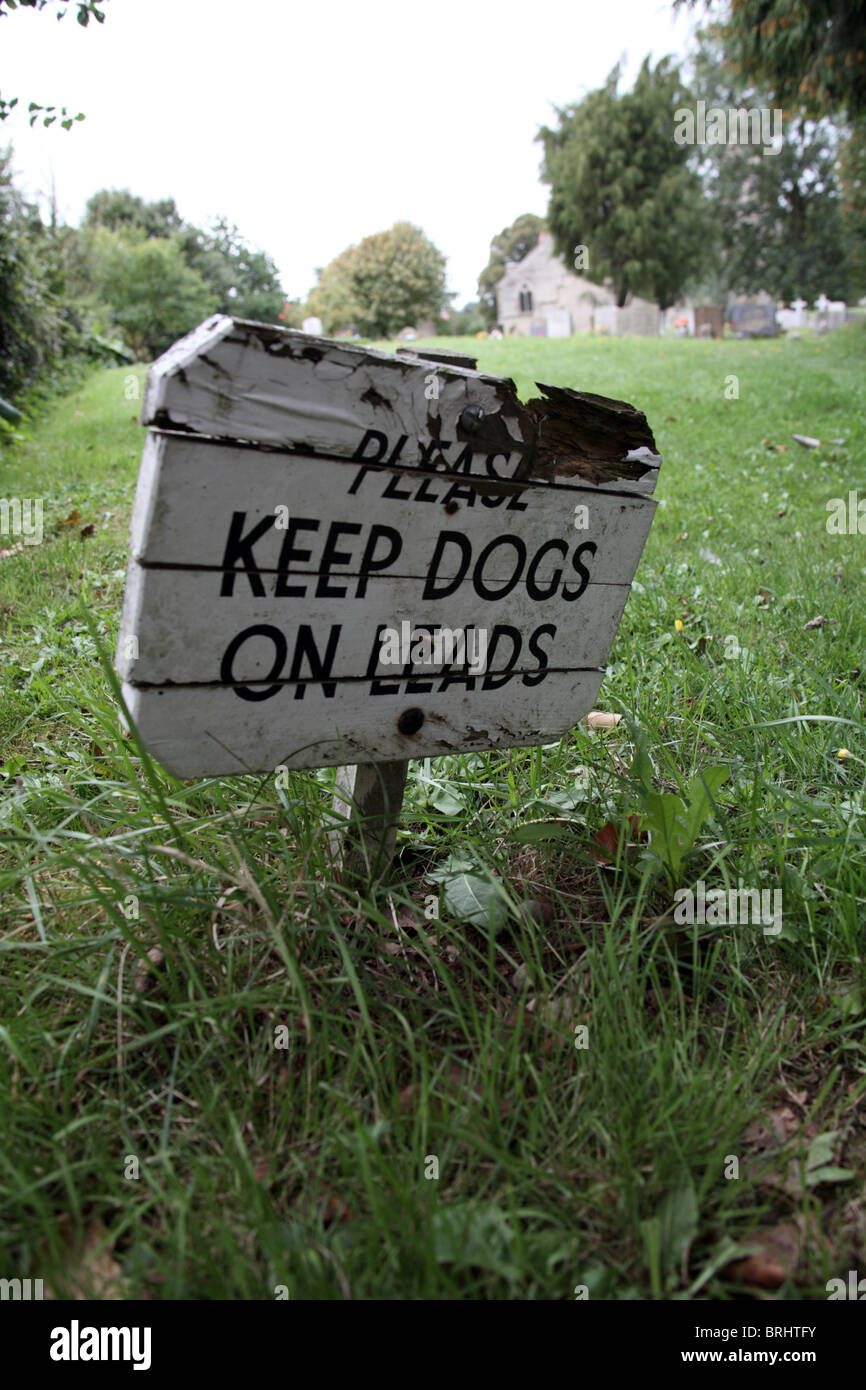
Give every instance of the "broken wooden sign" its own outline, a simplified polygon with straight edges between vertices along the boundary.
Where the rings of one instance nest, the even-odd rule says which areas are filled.
[[[551,386],[522,404],[511,380],[476,371],[472,359],[446,353],[391,354],[218,315],[175,344],[150,370],[142,417],[149,429],[135,501],[129,567],[117,659],[127,706],[149,753],[180,777],[396,761],[457,751],[542,743],[561,737],[592,706],[650,525],[659,459],[645,416],[623,402]]]

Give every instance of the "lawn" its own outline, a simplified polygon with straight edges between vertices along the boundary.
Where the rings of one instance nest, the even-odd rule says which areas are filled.
[[[418,761],[411,769],[394,874],[364,897],[335,883],[322,837],[334,772],[176,782],[120,730],[113,656],[125,575],[128,524],[144,433],[137,421],[144,371],[99,371],[2,449],[1,496],[45,499],[43,544],[0,543],[0,836],[0,1276],[41,1278],[55,1296],[179,1299],[723,1299],[739,1295],[826,1299],[826,1281],[866,1267],[864,716],[864,536],[828,532],[828,501],[866,490],[866,332],[856,325],[826,338],[760,342],[608,339],[453,341],[530,396],[538,380],[624,398],[645,411],[663,458],[656,516],[598,702],[623,720],[605,731],[580,725],[556,746]],[[771,927],[676,921],[676,888],[778,892],[782,919]],[[694,818],[686,856],[674,863],[653,826],[664,793],[693,797],[701,776],[718,790]],[[791,433],[823,441],[808,450]]]

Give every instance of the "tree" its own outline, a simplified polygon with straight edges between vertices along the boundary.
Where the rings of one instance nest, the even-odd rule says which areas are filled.
[[[0,396],[15,396],[35,383],[40,373],[53,366],[62,348],[62,327],[57,305],[51,292],[50,273],[46,251],[47,232],[35,206],[28,203],[14,187],[11,172],[11,151],[0,152]]]
[[[318,282],[308,300],[309,312],[320,317],[327,332],[354,324],[363,336],[387,338],[422,319],[438,319],[451,296],[445,289],[446,258],[419,228],[407,222],[397,222],[390,230],[365,237],[358,246],[349,247],[319,273]]]
[[[332,260],[326,267],[317,269],[317,282],[309,295],[306,308],[309,315],[319,317],[327,334],[350,327],[356,327],[362,313],[360,301],[356,293],[353,276],[357,247],[350,247]]]
[[[394,224],[391,230],[365,237],[359,245],[352,265],[352,284],[359,303],[358,328],[363,336],[391,338],[404,327],[426,318],[437,320],[450,297],[446,290],[446,257],[429,240],[419,228],[402,220]]]
[[[175,239],[187,264],[214,293],[218,310],[240,317],[276,321],[285,300],[276,265],[269,255],[251,245],[226,218],[218,218],[204,230],[184,221],[172,197],[148,203],[128,190],[102,189],[88,200],[82,226],[85,245],[95,229],[102,228],[125,235],[132,234],[147,238]]]
[[[701,4],[714,15],[716,31],[734,75],[767,90],[774,105],[799,108],[812,117],[845,109],[851,119],[866,115],[866,6],[862,0],[737,0],[721,8],[717,0],[675,0],[675,6]]]
[[[674,112],[686,104],[688,95],[676,66],[663,58],[652,71],[648,57],[643,63],[631,93],[618,94],[620,69],[614,68],[604,87],[590,93],[583,101],[557,109],[558,127],[542,127],[538,135],[544,150],[542,178],[552,186],[547,220],[557,249],[570,269],[579,246],[588,247],[592,278],[610,277],[619,307],[634,293],[652,299],[665,309],[675,302],[689,278],[699,270],[707,255],[711,229],[700,177],[690,165],[691,149],[673,142]]]
[[[442,322],[441,329],[442,333],[451,336],[472,336],[485,331],[490,320],[480,304],[475,302],[467,302],[460,311],[452,307],[448,312],[448,319]]]
[[[497,317],[495,287],[504,274],[506,264],[520,262],[537,245],[540,234],[544,227],[544,219],[532,213],[523,213],[491,240],[488,264],[481,273],[478,280],[479,306],[485,317],[486,324],[494,322]]]
[[[138,355],[145,358],[158,355],[217,309],[217,295],[198,272],[187,264],[179,238],[145,238],[141,232],[126,235],[100,227],[95,233],[93,247],[95,290],[101,301],[109,306],[113,324],[122,331],[128,343]]]
[[[866,295],[866,124],[861,124],[850,132],[841,149],[838,168],[841,197],[840,218],[849,275],[849,293],[852,299]]]
[[[766,159],[758,146],[730,147],[719,163],[718,194],[725,279],[730,290],[749,292],[764,290],[774,297],[790,301],[799,296],[811,301],[823,292],[836,299],[847,298],[848,278],[840,215],[840,197],[835,175],[839,133],[827,119],[811,122],[803,118],[791,123],[779,154]]]
[[[185,228],[181,241],[188,264],[197,271],[218,296],[217,308],[222,312],[261,321],[276,321],[286,301],[277,267],[270,256],[247,241],[235,225],[219,217],[208,229],[201,231],[192,227]]]
[[[170,237],[183,230],[184,224],[173,197],[149,203],[127,189],[102,189],[88,198],[82,225],[86,227],[105,227],[112,231],[135,229],[142,231],[148,237]]]
[[[30,100],[28,107],[31,127],[41,117],[44,126],[48,127],[59,119],[62,127],[68,131],[75,122],[85,119],[81,111],[74,116],[70,115],[64,105],[58,113],[56,106],[45,106]],[[55,11],[57,19],[62,20],[74,4],[77,22],[86,28],[91,18],[101,25],[104,21],[105,15],[94,0],[55,0],[57,7]],[[0,19],[7,18],[11,11],[29,9],[36,11],[44,11],[50,0],[0,0]],[[0,95],[0,120],[5,120],[18,102],[18,98],[5,98]]]
[[[848,288],[848,270],[836,165],[841,134],[828,116],[813,121],[800,112],[784,120],[784,136],[777,151],[767,156],[763,144],[707,144],[701,155],[701,172],[714,207],[719,236],[718,272],[726,290],[753,293],[762,290],[789,301],[799,296],[814,300],[822,291],[835,298],[845,298]],[[741,84],[725,54],[715,29],[700,33],[694,60],[694,85],[710,108],[766,109],[771,100],[767,91]]]

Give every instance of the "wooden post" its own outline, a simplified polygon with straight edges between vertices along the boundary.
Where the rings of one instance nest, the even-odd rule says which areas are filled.
[[[402,799],[409,765],[407,760],[338,767],[333,809],[341,817],[348,817],[348,825],[331,831],[329,839],[332,853],[341,865],[344,883],[348,886],[361,887],[386,874],[394,857],[397,829],[402,806]]]

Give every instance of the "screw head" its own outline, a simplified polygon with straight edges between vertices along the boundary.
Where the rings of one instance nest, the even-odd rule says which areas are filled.
[[[477,405],[469,405],[462,412],[459,419],[459,427],[466,433],[471,435],[478,431],[485,417],[483,409]]]
[[[424,712],[415,706],[404,711],[400,716],[397,722],[397,727],[400,733],[410,736],[418,732],[425,720]]]

